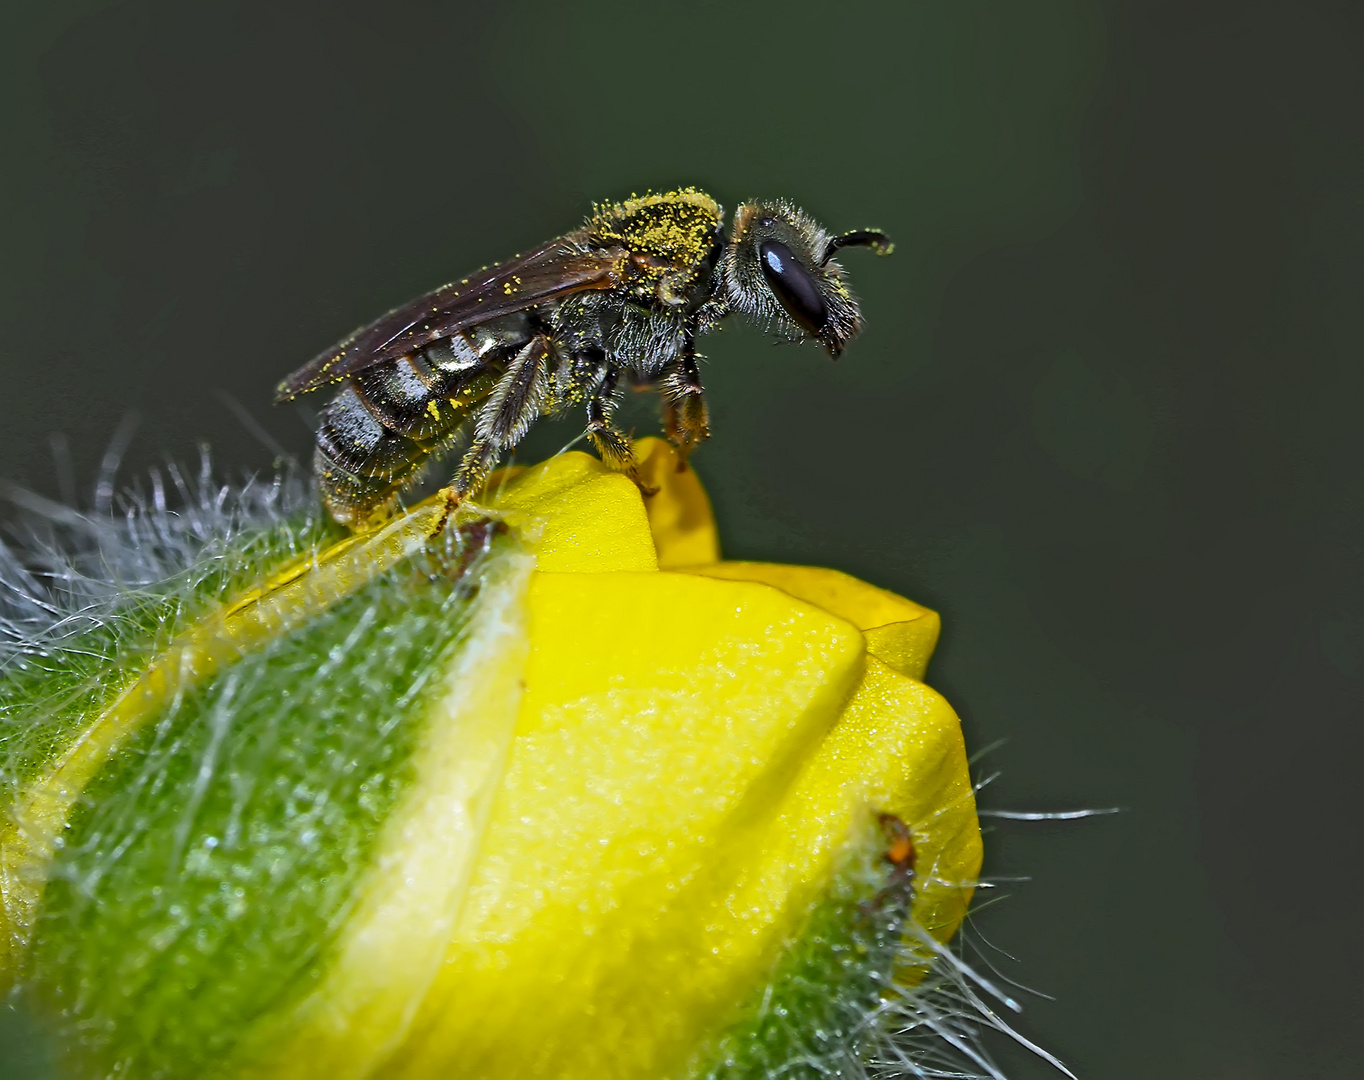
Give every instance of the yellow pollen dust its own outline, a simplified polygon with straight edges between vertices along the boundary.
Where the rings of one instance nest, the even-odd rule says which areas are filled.
[[[691,270],[703,262],[713,243],[716,230],[722,222],[722,210],[710,196],[693,188],[635,197],[617,204],[596,207],[587,227],[602,240],[622,244],[633,252],[651,255],[663,260],[673,269]],[[660,275],[665,267],[649,268]]]

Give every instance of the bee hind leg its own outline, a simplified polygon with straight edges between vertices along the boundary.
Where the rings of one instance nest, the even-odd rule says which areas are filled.
[[[490,394],[475,419],[473,439],[446,491],[446,508],[441,527],[469,495],[480,491],[503,453],[517,445],[543,408],[548,378],[549,343],[543,335],[539,335],[524,347],[512,361]]]

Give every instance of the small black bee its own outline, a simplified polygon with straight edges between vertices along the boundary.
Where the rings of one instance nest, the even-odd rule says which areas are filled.
[[[756,319],[790,340],[816,339],[835,359],[862,328],[861,315],[834,255],[843,246],[866,246],[887,255],[893,246],[881,231],[857,231],[833,236],[787,201],[744,203],[735,214],[732,238],[725,239],[722,209],[708,194],[689,188],[595,208],[584,227],[421,297],[354,333],[279,384],[277,402],[335,383],[345,384],[322,414],[313,464],[327,509],[336,521],[360,530],[389,514],[401,489],[416,481],[428,457],[469,433],[470,443],[449,490],[451,508],[482,485],[502,454],[517,445],[537,417],[585,403],[588,438],[604,462],[638,480],[629,436],[610,425],[622,379],[661,391],[667,436],[684,456],[709,435],[695,340],[734,310]]]

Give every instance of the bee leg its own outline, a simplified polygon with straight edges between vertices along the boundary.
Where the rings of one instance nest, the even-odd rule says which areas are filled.
[[[709,436],[708,410],[700,380],[698,358],[690,346],[682,357],[672,364],[664,375],[661,385],[665,403],[665,430],[669,441],[673,443],[684,463],[691,452]]]
[[[586,404],[587,420],[586,434],[597,454],[609,468],[625,473],[646,496],[656,493],[657,489],[646,485],[640,477],[630,437],[610,424],[610,417],[616,405],[616,390],[620,371],[611,367],[596,392],[589,397]]]
[[[545,335],[538,335],[519,352],[497,383],[475,419],[473,439],[456,472],[447,494],[446,518],[469,494],[479,492],[503,453],[519,443],[544,406],[548,380],[549,343]]]

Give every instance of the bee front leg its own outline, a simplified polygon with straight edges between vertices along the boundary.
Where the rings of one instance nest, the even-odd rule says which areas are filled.
[[[698,358],[690,345],[683,355],[669,367],[662,380],[661,387],[665,404],[665,429],[668,439],[677,449],[684,462],[691,452],[709,437],[708,409],[700,379]]]
[[[616,392],[620,371],[614,367],[609,369],[597,390],[586,401],[587,421],[586,434],[601,460],[610,468],[625,473],[645,495],[653,494],[658,490],[645,484],[640,476],[630,437],[610,424],[610,417],[616,406]]]
[[[447,495],[447,517],[469,494],[479,492],[503,453],[517,445],[543,409],[548,385],[550,347],[545,335],[538,335],[515,356],[480,409],[475,421],[473,439],[458,468]]]

